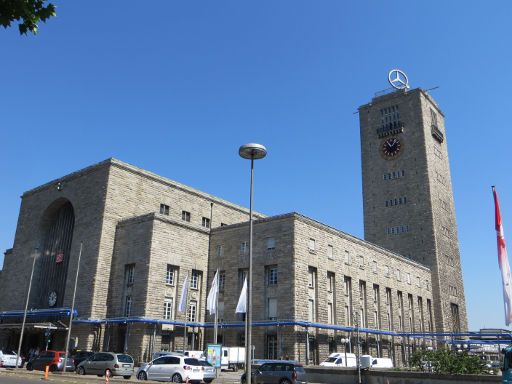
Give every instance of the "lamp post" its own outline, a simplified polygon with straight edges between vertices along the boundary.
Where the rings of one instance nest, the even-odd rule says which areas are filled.
[[[249,243],[249,267],[248,274],[246,320],[246,345],[245,347],[246,359],[245,363],[246,383],[251,384],[252,378],[251,374],[252,352],[252,292],[252,267],[253,245],[253,219],[252,215],[253,197],[253,187],[254,161],[265,157],[267,153],[266,149],[262,144],[250,143],[241,146],[239,149],[239,154],[242,158],[251,160],[250,183],[250,194]]]
[[[350,340],[347,338],[342,338],[341,337],[340,342],[344,344],[345,363],[346,368],[348,366],[347,361],[347,344],[348,344]]]
[[[18,368],[21,351],[22,344],[26,319],[29,300],[34,272],[35,262],[39,254],[39,249],[35,248],[33,255],[33,260],[31,272],[28,289],[27,294],[25,307],[20,336],[17,355],[16,362],[16,368]]]

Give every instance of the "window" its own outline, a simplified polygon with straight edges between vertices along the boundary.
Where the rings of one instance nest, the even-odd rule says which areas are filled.
[[[191,288],[194,289],[199,289],[199,282],[201,275],[200,271],[194,270],[192,270],[190,285]]]
[[[161,204],[160,205],[160,214],[169,215],[169,211],[170,209],[169,205]]]
[[[275,248],[275,239],[273,238],[267,238],[266,241],[267,250],[274,250]]]
[[[391,270],[389,266],[387,264],[385,267],[385,275],[386,277],[390,277],[391,273]]]
[[[316,269],[312,267],[309,267],[308,270],[308,287],[311,288],[315,288],[316,282]]]
[[[173,318],[172,314],[173,300],[172,298],[165,298],[164,301],[164,319],[168,320]]]
[[[316,316],[315,303],[314,299],[309,299],[308,302],[308,320],[309,322],[313,322],[316,321]]]
[[[206,228],[210,228],[210,219],[206,217],[202,217],[202,227]],[[189,220],[187,221],[190,221],[190,216],[189,214]]]
[[[328,319],[327,320],[328,324],[334,324],[333,309],[333,303],[331,302],[329,302],[327,306],[327,315]]]
[[[397,170],[399,171],[395,171],[386,173],[383,174],[383,180],[393,180],[401,178],[405,176],[405,174],[404,170]]]
[[[364,269],[365,265],[364,257],[361,255],[359,255],[357,256],[358,260],[359,268],[362,269]]]
[[[408,284],[411,284],[411,278],[410,273],[406,273],[406,280]]]
[[[392,295],[391,290],[390,288],[386,288],[386,315],[388,328],[391,332],[393,330],[393,326],[392,309]]]
[[[222,245],[217,245],[216,248],[216,253],[217,257],[223,257],[224,253],[224,246]]]
[[[129,317],[131,316],[132,300],[131,296],[126,296],[125,301],[124,315],[125,317]]]
[[[350,265],[351,263],[351,257],[350,252],[346,250],[344,256],[344,260],[345,264]]]
[[[277,349],[277,335],[275,334],[267,334],[266,337],[266,356],[264,356],[268,359],[276,359],[278,358]]]
[[[189,303],[189,308],[187,316],[187,321],[194,322],[196,321],[197,315],[197,301],[193,300],[192,299]]]
[[[398,269],[396,269],[396,277],[397,281],[401,281],[401,271]]]
[[[429,299],[427,299],[427,330],[428,332],[432,332],[433,330],[433,322],[432,309],[431,300]]]
[[[317,252],[316,251],[316,243],[315,239],[310,238],[309,240],[308,247],[309,251],[313,253]]]
[[[328,245],[327,248],[327,255],[328,259],[334,259],[334,254],[333,247],[332,245]]]
[[[245,279],[247,275],[248,271],[247,269],[239,269],[238,272],[238,285],[239,291],[242,289]]]
[[[179,269],[175,266],[168,264],[167,266],[165,282],[168,285],[174,286],[175,284],[176,279],[177,275],[177,269]]]
[[[417,287],[421,287],[421,281],[420,276],[417,276],[417,284],[416,282]]]
[[[399,205],[403,205],[407,204],[407,199],[404,195],[404,197],[393,198],[385,201],[385,205],[386,207],[390,207]]]
[[[249,250],[249,243],[246,241],[240,243],[240,253],[241,255],[245,255],[248,254]]]
[[[347,304],[345,307],[345,321],[347,326],[351,326],[352,322],[350,310],[350,308]]]
[[[351,292],[351,278],[347,276],[344,276],[344,286],[345,296],[350,296]]]
[[[398,235],[396,234],[406,233],[410,230],[408,225],[402,225],[398,226],[390,227],[386,228],[386,233],[389,234],[393,234]]]
[[[397,294],[398,299],[399,319],[399,330],[402,331],[404,330],[404,321],[403,323],[404,316],[403,297],[403,296],[402,292],[398,291]]]
[[[379,285],[374,284],[373,287],[373,298],[374,304],[378,305],[379,303]]]
[[[378,272],[377,269],[377,261],[372,261],[372,272],[376,274]]]
[[[440,159],[443,159],[443,155],[441,151],[441,150],[437,144],[434,144],[433,147],[434,155]]]
[[[218,281],[219,290],[220,292],[224,291],[225,283],[225,271],[220,271],[219,274],[219,283]]]
[[[125,279],[126,285],[132,285],[134,282],[134,276],[135,264],[126,264],[125,267]]]
[[[190,212],[186,211],[182,211],[182,220],[188,222],[192,221],[191,220],[191,216]]]
[[[335,273],[331,272],[327,272],[328,293],[329,292],[334,292],[335,290]]]
[[[267,285],[269,286],[273,285],[277,285],[278,281],[278,275],[277,266],[271,266],[266,268],[267,270]]]
[[[267,305],[267,309],[268,319],[271,320],[277,320],[277,299],[275,298],[268,298]]]
[[[359,324],[364,327],[366,327],[366,315],[367,307],[366,286],[366,282],[361,280],[359,282],[359,287],[360,309],[360,322]]]
[[[380,109],[381,115],[381,123],[377,131],[378,137],[382,138],[390,135],[399,133],[403,131],[403,124],[400,120],[400,117],[398,105],[395,105]]]

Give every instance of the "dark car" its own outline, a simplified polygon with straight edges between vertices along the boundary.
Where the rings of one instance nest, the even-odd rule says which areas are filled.
[[[63,370],[65,358],[65,351],[60,351],[48,350],[43,352],[39,355],[33,358],[27,363],[26,368],[28,370],[45,370],[48,365],[51,372]],[[72,358],[68,357],[66,364],[66,369],[73,371],[75,367],[74,363]]]
[[[305,371],[302,365],[294,361],[277,361],[265,363],[258,367],[254,367],[252,370],[252,378],[251,382],[255,384],[307,384]],[[246,384],[246,377],[244,373],[241,378],[241,384]]]
[[[72,359],[73,357],[75,368],[81,362],[88,359],[89,358],[94,355],[94,352],[88,351],[77,351],[76,353],[72,355]]]

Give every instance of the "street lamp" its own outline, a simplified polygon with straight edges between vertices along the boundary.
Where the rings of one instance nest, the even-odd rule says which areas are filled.
[[[25,307],[20,336],[17,355],[15,368],[18,368],[22,344],[27,313],[28,306],[30,295],[33,277],[35,264],[36,260],[39,255],[39,249],[35,247],[33,255],[33,260],[31,272],[28,289],[27,294]]]
[[[348,338],[342,338],[341,337],[340,342],[344,344],[345,361],[345,365],[347,368],[347,345],[350,341],[350,339]]]
[[[249,269],[248,274],[246,320],[246,344],[245,348],[246,358],[245,366],[246,376],[246,383],[251,384],[252,378],[251,374],[252,354],[252,282],[252,266],[253,244],[253,217],[252,213],[253,199],[253,187],[254,161],[265,157],[267,153],[266,149],[262,144],[250,143],[241,146],[239,149],[239,154],[242,158],[251,160],[250,185],[250,200],[249,241]]]

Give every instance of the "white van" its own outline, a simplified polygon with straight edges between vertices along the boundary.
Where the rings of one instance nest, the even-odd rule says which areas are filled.
[[[374,358],[370,355],[362,355],[361,358],[361,368],[364,369],[380,369],[393,368],[393,364],[391,359],[389,358]]]
[[[357,359],[355,354],[351,353],[331,353],[327,359],[320,364],[321,366],[340,367],[353,367],[351,368],[357,367]]]

